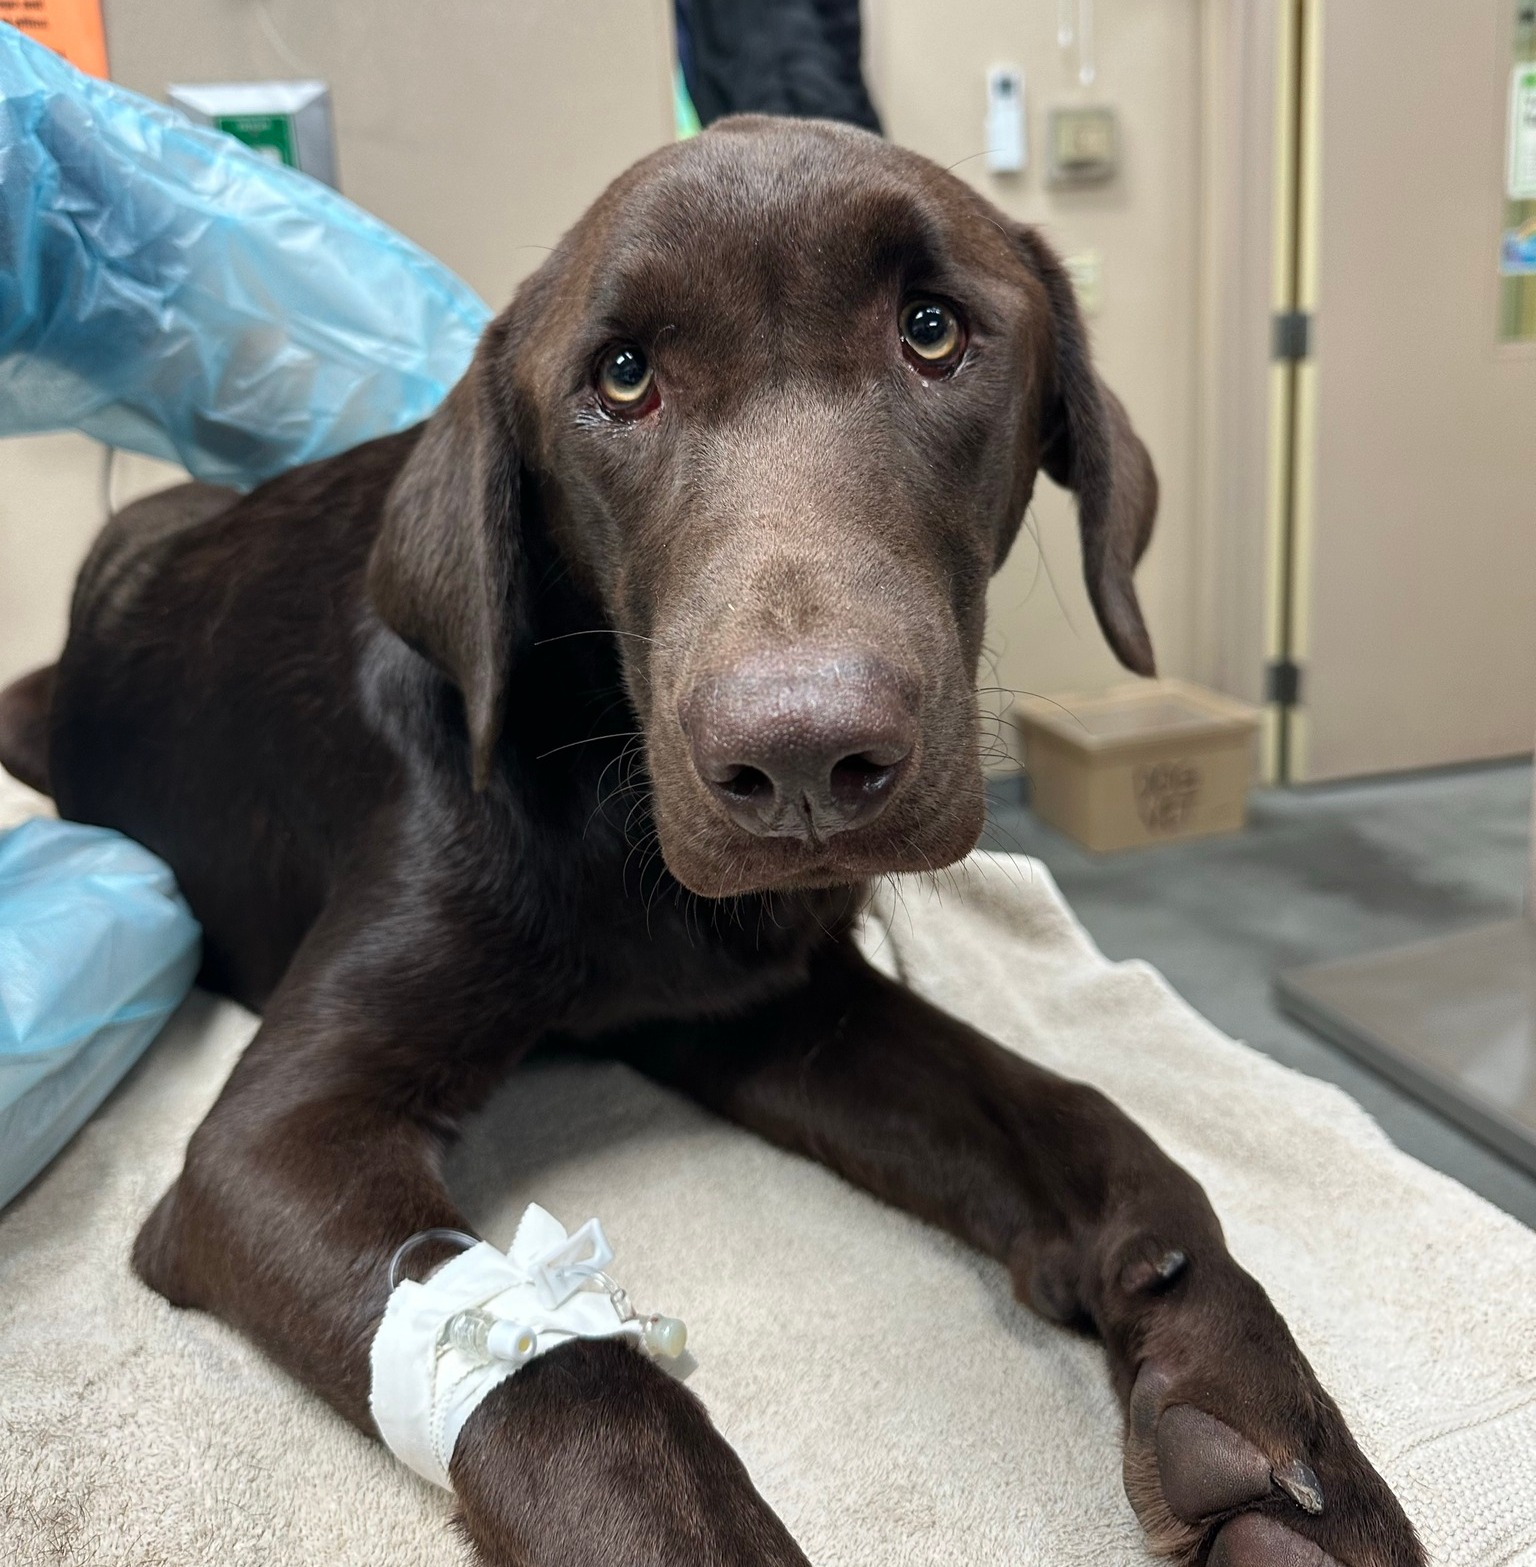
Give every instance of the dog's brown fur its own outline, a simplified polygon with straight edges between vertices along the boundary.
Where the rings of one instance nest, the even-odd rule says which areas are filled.
[[[427,426],[287,475],[241,499],[197,486],[129,508],[109,525],[82,575],[60,666],[0,698],[0,758],[53,790],[65,815],[123,828],[168,859],[206,930],[206,980],[264,1011],[264,1023],[137,1242],[135,1266],[170,1301],[219,1313],[368,1431],[368,1346],[387,1296],[386,1259],[414,1231],[462,1222],[437,1173],[453,1128],[538,1042],[613,1053],[997,1257],[1027,1305],[1100,1334],[1127,1414],[1127,1487],[1158,1548],[1183,1561],[1239,1567],[1412,1567],[1423,1560],[1405,1517],[1358,1449],[1259,1286],[1235,1265],[1201,1190],[1104,1097],[1022,1061],[868,969],[846,938],[866,876],[950,864],[975,843],[983,812],[974,689],[987,579],[1007,553],[1041,468],[1078,491],[1087,579],[1106,636],[1131,668],[1152,668],[1131,578],[1156,509],[1153,471],[1120,406],[1093,376],[1071,288],[1047,247],[938,168],[862,133],[816,124],[738,119],[648,158],[608,190],[491,328],[467,377]],[[485,1562],[533,1567],[741,1567],[804,1559],[692,1396],[626,1346],[570,1344],[509,1379],[467,1426],[452,1465],[466,1530]],[[699,768],[699,723],[751,728],[735,671],[786,669],[783,699],[805,732],[893,703],[906,738],[880,811],[841,832],[743,830]],[[895,321],[913,295],[951,301],[969,334],[959,367],[932,378],[904,359]],[[645,417],[611,418],[594,393],[594,366],[615,341],[644,346],[661,396]],[[846,669],[883,694],[845,697]]]

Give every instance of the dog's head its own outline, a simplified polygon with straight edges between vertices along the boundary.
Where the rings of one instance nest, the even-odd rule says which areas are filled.
[[[1077,491],[1087,585],[1107,640],[1128,667],[1150,674],[1153,658],[1131,579],[1157,507],[1154,472],[1119,403],[1095,377],[1070,283],[1047,246],[934,164],[865,133],[816,122],[738,118],[649,157],[612,185],[488,330],[473,366],[431,423],[393,489],[369,574],[381,615],[462,690],[477,786],[492,768],[509,668],[533,612],[525,556],[529,529],[538,528],[617,633],[629,692],[643,725],[659,840],[673,875],[704,896],[848,883],[879,872],[940,867],[966,854],[980,834],[984,809],[974,682],[982,642],[986,583],[1011,547],[1040,469]]]

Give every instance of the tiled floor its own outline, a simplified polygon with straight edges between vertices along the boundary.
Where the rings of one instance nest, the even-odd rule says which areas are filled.
[[[1366,952],[1511,917],[1520,911],[1528,857],[1532,774],[1529,764],[1503,764],[1323,788],[1262,792],[1254,798],[1250,827],[1242,835],[1101,857],[1090,854],[1037,821],[1025,808],[1021,781],[1003,779],[992,788],[991,823],[985,846],[1033,853],[1048,865],[1071,905],[1108,956],[1149,960],[1214,1024],[1294,1068],[1341,1085],[1369,1110],[1398,1144],[1536,1228],[1536,1181],[1332,1045],[1279,1013],[1270,994],[1276,972],[1311,961]]]

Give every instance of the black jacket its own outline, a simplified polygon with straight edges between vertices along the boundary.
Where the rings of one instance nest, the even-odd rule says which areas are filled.
[[[858,0],[677,0],[679,54],[688,90],[702,125],[732,113],[757,112],[843,120],[878,132],[882,129],[862,76],[860,60],[861,33]]]

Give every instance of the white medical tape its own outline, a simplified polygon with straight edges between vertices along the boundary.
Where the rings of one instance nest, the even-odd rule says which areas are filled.
[[[393,1290],[371,1348],[371,1412],[382,1438],[394,1455],[423,1477],[451,1491],[449,1464],[465,1423],[489,1394],[521,1367],[505,1360],[478,1361],[446,1340],[449,1324],[462,1312],[474,1309],[530,1329],[537,1337],[530,1360],[574,1338],[629,1336],[644,1344],[645,1321],[620,1312],[622,1297],[602,1273],[613,1255],[595,1218],[571,1235],[542,1207],[529,1205],[506,1255],[484,1241],[448,1261],[425,1281],[403,1280]]]

